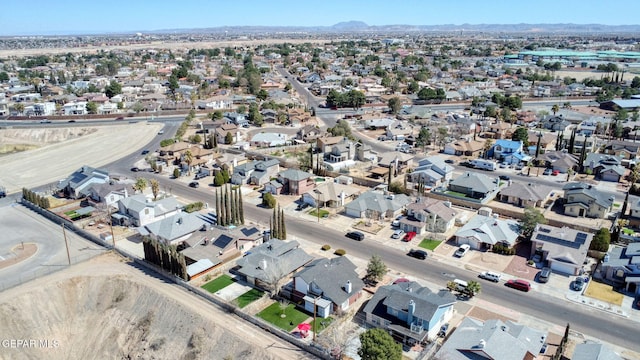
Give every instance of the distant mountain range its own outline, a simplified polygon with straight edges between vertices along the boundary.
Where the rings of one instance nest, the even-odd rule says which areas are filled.
[[[519,33],[580,33],[584,34],[595,33],[640,33],[640,25],[614,25],[592,24],[574,24],[570,23],[562,24],[464,24],[418,25],[393,25],[371,26],[361,21],[349,21],[341,22],[331,26],[231,26],[190,29],[167,29],[151,31],[143,31],[143,33],[218,33],[239,34],[262,33],[285,33],[289,32],[304,33],[382,33],[433,32],[460,32]]]

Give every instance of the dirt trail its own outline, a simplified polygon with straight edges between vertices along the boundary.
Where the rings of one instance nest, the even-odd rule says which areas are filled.
[[[0,339],[36,340],[39,345],[16,348],[10,343],[3,344],[0,353],[1,359],[85,359],[89,358],[150,359],[306,359],[310,356],[287,343],[223,311],[177,286],[163,281],[136,268],[117,255],[106,254],[89,261],[0,293]],[[49,340],[44,345],[39,340]]]

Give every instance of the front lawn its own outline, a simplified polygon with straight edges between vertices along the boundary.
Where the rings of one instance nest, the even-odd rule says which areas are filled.
[[[425,238],[424,241],[423,239],[419,245],[419,247],[421,247],[433,251],[441,242],[442,241]]]
[[[274,325],[283,329],[288,332],[294,329],[299,324],[305,321],[310,316],[296,309],[294,304],[289,304],[284,312],[285,317],[281,317],[282,311],[280,308],[280,303],[276,302],[257,314],[257,316]]]
[[[460,197],[467,197],[467,195],[466,194],[453,191],[446,191],[445,194]]]
[[[622,231],[624,234],[628,235],[632,235],[636,232],[634,230],[627,228],[623,228]]]
[[[322,218],[328,217],[329,213],[329,211],[321,209],[319,211],[321,219]],[[308,214],[312,216],[317,217],[318,215],[318,213],[315,208],[314,210],[310,211]]]
[[[238,297],[233,301],[241,308],[243,308],[253,302],[261,298],[264,294],[264,292],[256,289],[251,289]]]
[[[321,318],[317,318],[316,320],[311,321],[310,326],[311,324],[311,329],[313,332],[314,328],[314,322],[318,322],[315,329],[317,334],[321,333],[321,332],[329,326],[335,320],[331,317],[329,317],[325,319]]]
[[[236,280],[227,275],[221,275],[221,276],[203,285],[202,288],[206,290],[211,293],[215,293],[220,290],[233,283],[237,281]]]
[[[620,306],[622,303],[623,298],[623,294],[614,291],[611,285],[601,283],[590,280],[584,294],[586,296]]]

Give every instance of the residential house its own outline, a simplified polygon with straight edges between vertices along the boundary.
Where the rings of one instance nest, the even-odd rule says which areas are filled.
[[[273,124],[278,123],[278,114],[275,110],[271,109],[264,109],[260,111],[260,113],[263,117],[263,119],[264,123]]]
[[[475,140],[470,138],[465,140],[458,140],[445,144],[443,152],[446,154],[462,156],[475,157],[480,157],[484,151],[485,141]]]
[[[466,316],[435,355],[436,359],[458,360],[481,359],[508,360],[532,360],[537,358],[545,344],[547,337],[547,332],[542,331],[518,324],[509,320],[503,321],[494,319],[483,321]]]
[[[231,175],[230,182],[235,185],[248,184],[252,174],[256,167],[256,166],[260,161],[256,160],[237,165],[233,169],[233,174]]]
[[[330,163],[338,163],[347,161],[355,159],[355,154],[356,148],[355,143],[347,140],[337,144],[331,146],[330,150],[324,154],[324,161]]]
[[[249,184],[256,185],[263,185],[270,181],[272,177],[274,177],[280,172],[279,159],[271,159],[269,160],[259,161],[255,163],[254,168],[249,178]]]
[[[417,167],[410,173],[406,175],[408,177],[408,181],[412,183],[415,187],[419,184],[421,184],[428,188],[434,188],[444,184],[449,181],[452,177],[454,169],[453,167],[444,162],[444,158],[437,156],[431,156],[433,157],[424,158],[418,161]]]
[[[401,174],[407,169],[412,167],[413,163],[414,155],[395,151],[392,152],[386,152],[380,155],[378,159],[378,166],[386,168],[392,168],[396,174]]]
[[[399,215],[411,201],[409,197],[403,194],[387,195],[371,190],[362,194],[357,198],[345,205],[345,215],[357,218],[366,218],[374,220],[379,220],[387,218],[393,218]]]
[[[493,246],[498,245],[504,246],[508,248],[512,247],[516,242],[519,236],[519,226],[517,222],[513,220],[504,220],[491,216],[477,214],[472,218],[461,228],[455,233],[456,245],[468,244],[472,249],[481,250],[490,250]]]
[[[538,160],[544,162],[545,167],[551,168],[558,171],[563,174],[568,172],[570,170],[575,170],[578,164],[578,161],[575,155],[569,154],[565,149],[557,151],[546,152],[538,156]]]
[[[530,207],[536,207],[541,208],[546,205],[547,200],[549,200],[550,195],[553,190],[553,188],[544,185],[533,183],[512,182],[506,187],[501,189],[498,195],[500,201],[512,204],[523,208]]]
[[[454,314],[454,306],[457,298],[448,290],[440,290],[436,293],[414,281],[412,282],[402,282],[380,287],[363,308],[366,323],[371,326],[383,329],[389,332],[397,339],[402,339],[405,344],[423,343],[435,340],[442,325],[447,324]]]
[[[313,260],[313,257],[306,253],[300,246],[299,242],[295,241],[284,241],[272,238],[269,240],[254,248],[247,254],[243,257],[237,260],[237,264],[234,270],[239,274],[244,281],[254,286],[271,290],[271,291],[280,292],[280,284],[283,284],[287,278]]]
[[[605,218],[612,208],[615,197],[604,194],[597,190],[590,184],[578,182],[572,182],[563,186],[564,194],[564,214],[569,216],[580,217]]]
[[[95,184],[91,186],[88,190],[88,197],[92,200],[97,203],[101,203],[105,205],[107,209],[112,208],[117,208],[117,202],[122,199],[128,197],[127,187],[131,185],[121,183],[117,183],[113,184],[109,183],[103,183],[101,184]]]
[[[307,192],[315,187],[315,183],[312,178],[312,174],[310,173],[295,169],[287,169],[287,170],[280,172],[276,180],[265,184],[264,191],[274,194],[302,195],[303,193]],[[274,182],[282,185],[279,188]]]
[[[630,217],[629,219],[631,224],[630,225],[640,224],[640,198],[635,196],[630,196],[628,200],[628,202],[630,210]],[[620,214],[623,216],[626,214]]]
[[[585,170],[593,173],[595,178],[605,181],[619,182],[622,176],[625,174],[626,170],[624,166],[622,166],[622,159],[614,155],[595,153],[589,153],[586,158],[583,164]]]
[[[586,135],[582,135],[576,134],[575,136],[574,143],[573,154],[579,155],[582,153],[582,149],[585,145],[586,147],[585,153],[589,154],[590,153],[595,153],[597,138],[590,136]]]
[[[563,132],[571,123],[567,120],[566,120],[562,114],[558,115],[549,115],[544,118],[540,122],[540,127],[547,130]]]
[[[360,298],[364,284],[356,271],[356,267],[346,256],[328,259],[317,259],[312,262],[294,276],[292,297],[295,302],[303,301],[305,310],[316,315],[321,318],[327,318],[331,313],[345,311]]]
[[[119,225],[126,226],[135,226],[140,227],[165,218],[172,216],[178,212],[180,205],[174,197],[167,197],[157,201],[153,201],[142,194],[136,194],[119,200],[117,203],[118,207],[118,212],[112,215],[113,222]]]
[[[250,141],[250,145],[256,147],[271,147],[282,146],[287,144],[289,139],[288,135],[283,133],[269,133],[271,132],[265,133],[261,132],[256,134],[252,137]]]
[[[556,141],[557,137],[555,134],[547,132],[533,131],[528,131],[528,142],[529,146],[526,152],[532,156],[536,157],[535,153],[538,146],[538,140],[540,140],[539,152],[538,157],[542,154],[546,153],[550,149],[552,144]]]
[[[360,143],[356,143],[355,160],[365,162],[369,161],[374,162],[378,159],[377,158],[376,152],[374,152],[369,144]]]
[[[63,114],[66,115],[83,115],[87,114],[87,110],[86,108],[87,102],[81,101],[77,101],[79,102],[73,102],[67,103],[63,105]]]
[[[523,154],[523,145],[522,141],[518,141],[499,139],[495,141],[495,142],[491,150],[489,151],[489,155],[498,160],[511,164],[515,164],[520,162],[520,160],[511,156],[520,153],[518,154]]]
[[[630,161],[629,165],[634,164],[640,153],[640,143],[636,143],[635,141],[617,140],[611,140],[604,146],[604,153],[615,156],[621,159],[624,163],[624,160]]]
[[[614,352],[611,348],[602,344],[589,341],[578,344],[575,347],[572,355],[570,360],[623,360],[623,357]]]
[[[467,197],[475,199],[482,199],[486,200],[495,196],[499,188],[499,181],[497,178],[493,178],[481,173],[467,171],[456,178],[451,180],[448,187],[449,191],[455,192],[463,194]]]
[[[296,134],[297,139],[301,140],[305,142],[310,142],[314,141],[323,134],[323,132],[318,126],[314,125],[305,125],[298,130],[297,135]]]
[[[234,124],[238,127],[241,127],[249,124],[249,121],[244,114],[242,114],[234,112],[225,112],[223,118],[227,123]]]
[[[336,208],[344,206],[347,203],[351,201],[360,193],[359,189],[352,186],[335,182],[326,181],[318,184],[315,189],[307,192],[302,195],[302,202],[310,205],[313,207],[325,207]]]
[[[560,228],[549,225],[538,224],[535,228],[531,237],[531,253],[541,255],[542,260],[547,262],[552,271],[572,275],[580,275],[591,242],[594,234],[577,230],[564,226]]]
[[[237,227],[230,230],[228,229],[211,226],[205,230],[199,232],[197,237],[193,236],[189,238],[182,244],[187,247],[180,251],[185,257],[187,265],[202,260],[206,259],[217,265],[223,262],[236,258],[263,243],[264,235],[255,227]],[[216,221],[210,215],[198,214],[196,215],[209,224],[213,224]]]
[[[512,127],[510,123],[503,122],[494,123],[489,125],[487,131],[484,135],[490,138],[497,139],[508,139],[511,131]]]
[[[640,264],[637,259],[640,259],[640,242],[631,242],[626,247],[616,246],[612,246],[600,265],[598,270],[594,276],[598,276],[611,283],[616,287],[623,287],[628,292],[633,294],[640,295]]]
[[[329,137],[319,137],[317,140],[317,145],[321,152],[325,153],[330,152],[333,146],[340,143],[344,141],[345,138],[342,136],[333,136]]]
[[[148,235],[153,239],[168,245],[176,245],[180,244],[189,238],[193,233],[206,227],[206,222],[204,221],[194,213],[189,213],[183,212],[179,211],[172,215],[148,224],[142,226],[138,229],[141,235]]]
[[[99,169],[88,166],[85,165],[73,173],[68,177],[60,181],[56,187],[63,192],[65,196],[74,199],[82,198],[90,194],[89,188],[94,185],[108,183],[110,179],[108,171],[104,169]]]
[[[450,202],[427,197],[423,197],[415,202],[411,203],[406,206],[407,212],[407,216],[401,219],[399,227],[406,232],[412,231],[421,234],[425,232],[444,233],[451,229],[455,223],[455,219],[458,214],[456,210],[452,209]]]

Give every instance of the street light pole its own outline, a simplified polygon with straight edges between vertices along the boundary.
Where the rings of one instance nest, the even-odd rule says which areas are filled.
[[[64,223],[61,223],[65,244],[68,260],[68,265],[70,265],[70,256],[68,244]]]

